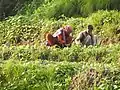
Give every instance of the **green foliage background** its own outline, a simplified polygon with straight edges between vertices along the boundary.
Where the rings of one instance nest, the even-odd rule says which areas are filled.
[[[18,11],[17,15],[9,17],[2,21],[0,21],[0,90],[68,90],[72,90],[72,84],[75,83],[74,90],[119,90],[120,88],[120,42],[119,44],[120,38],[120,11],[119,13],[120,7],[120,0],[61,0],[29,0],[25,2],[24,7],[19,11]],[[86,29],[88,24],[92,24],[94,27],[94,34],[97,34],[100,40],[105,40],[105,43],[99,44],[93,47],[92,46],[86,47],[82,47],[73,43],[71,47],[62,48],[58,48],[52,47],[50,48],[45,46],[45,41],[44,34],[47,32],[53,33],[59,28],[63,26],[70,24],[73,28],[73,36],[75,39],[79,32]],[[99,77],[94,76],[96,77],[92,77],[87,74],[91,69],[95,69],[95,72],[98,72]],[[93,85],[90,87],[88,83],[89,81],[88,77],[93,80]],[[96,82],[98,78],[99,78],[99,83]],[[77,78],[76,81],[72,79]]]
[[[25,4],[25,6],[23,10],[22,9],[23,14],[31,15],[32,14],[38,14],[40,17],[45,18],[54,18],[52,17],[59,19],[61,16],[62,15],[69,17],[74,16],[82,16],[84,17],[90,15],[92,13],[97,11],[98,10],[120,10],[120,1],[118,0],[103,0],[105,1],[101,0],[32,0],[27,4]]]

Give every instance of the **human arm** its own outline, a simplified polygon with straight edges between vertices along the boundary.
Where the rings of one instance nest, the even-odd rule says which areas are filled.
[[[83,33],[82,32],[80,33],[79,34],[75,40],[76,45],[77,44],[81,44],[83,37]]]

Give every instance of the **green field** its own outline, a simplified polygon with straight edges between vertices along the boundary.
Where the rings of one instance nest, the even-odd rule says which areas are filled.
[[[120,88],[120,28],[120,0],[113,1],[115,0],[83,0],[85,1],[79,0],[36,0],[29,0],[28,2],[26,1],[23,7],[18,12],[15,16],[11,16],[6,18],[0,22],[0,90],[119,90]],[[86,29],[88,24],[92,24],[94,27],[94,34],[98,35],[99,40],[100,44],[96,45],[97,46],[82,47],[73,43],[71,47],[59,48],[53,47],[49,47],[51,48],[45,46],[45,41],[44,34],[47,32],[53,33],[59,28],[65,25],[71,25],[73,28],[73,37],[76,38],[79,32]]]

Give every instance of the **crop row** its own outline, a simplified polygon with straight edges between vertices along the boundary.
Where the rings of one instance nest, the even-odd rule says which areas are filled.
[[[0,60],[3,61],[11,59],[23,61],[29,61],[42,60],[55,61],[57,62],[62,61],[77,62],[84,61],[86,62],[91,61],[95,62],[94,61],[107,63],[116,62],[120,62],[119,59],[120,61],[120,47],[119,49],[120,45],[118,44],[112,44],[114,45],[100,46],[93,46],[95,47],[90,46],[86,48],[87,47],[81,47],[78,45],[74,45],[70,47],[62,48],[64,49],[58,48],[54,48],[56,47],[49,48],[45,46],[30,45],[14,46],[6,47],[8,46],[1,46],[0,49]]]

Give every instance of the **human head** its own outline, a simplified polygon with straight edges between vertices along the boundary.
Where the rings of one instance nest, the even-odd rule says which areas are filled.
[[[92,25],[88,25],[88,33],[91,33],[93,29],[93,26]]]
[[[70,34],[72,31],[72,27],[69,25],[65,25],[67,26],[64,26],[65,31]]]

